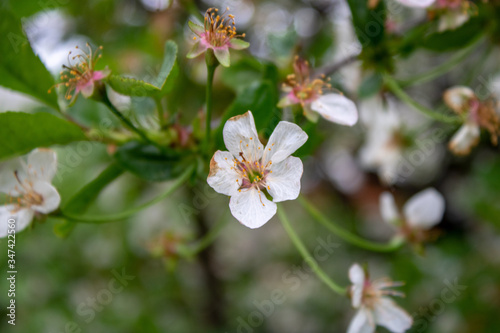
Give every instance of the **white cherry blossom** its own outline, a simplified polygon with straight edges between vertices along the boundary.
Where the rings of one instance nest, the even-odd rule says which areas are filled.
[[[288,75],[287,80],[283,86],[283,91],[287,93],[279,102],[278,107],[285,107],[290,105],[299,104],[302,106],[304,114],[310,121],[317,122],[319,114],[328,121],[347,126],[352,126],[356,124],[358,120],[358,112],[355,103],[340,93],[325,93],[325,90],[331,90],[331,85],[324,77],[312,78],[308,62],[296,56],[294,64],[294,74]]]
[[[36,149],[28,155],[27,160],[19,159],[3,164],[1,169],[0,188],[0,192],[7,194],[11,199],[9,203],[0,207],[0,237],[5,237],[7,234],[9,219],[14,219],[17,232],[26,228],[32,220],[35,214],[47,214],[57,209],[60,203],[60,196],[56,189],[51,183],[57,169],[57,158],[55,152],[49,149]]]
[[[224,142],[228,151],[217,151],[212,158],[210,165],[210,171],[207,182],[217,192],[231,197],[229,205],[232,215],[244,225],[252,229],[261,227],[275,215],[277,209],[276,202],[296,199],[300,191],[300,181],[303,171],[303,165],[300,158],[289,156],[305,143],[308,137],[306,133],[297,125],[283,120],[278,124],[265,147],[260,143],[251,110],[242,115],[231,118],[226,122],[223,131]],[[265,192],[272,197],[272,201],[268,199]]]
[[[374,333],[377,325],[382,326],[394,333],[402,333],[408,330],[412,325],[413,321],[411,316],[388,297],[386,296],[404,296],[400,293],[387,288],[400,286],[403,284],[398,282],[393,282],[386,278],[373,281],[370,281],[362,267],[358,264],[353,264],[349,271],[349,277],[352,283],[351,290],[350,288],[352,306],[358,311],[352,320],[348,328],[347,333]]]
[[[470,153],[472,148],[479,144],[481,128],[486,129],[490,134],[491,142],[496,146],[500,132],[500,116],[497,110],[497,102],[492,98],[482,101],[478,98],[472,89],[464,86],[455,86],[445,91],[443,98],[448,107],[464,118],[464,123],[454,135],[450,141],[449,147],[452,152],[457,155],[466,155]]]
[[[403,208],[403,213],[401,214],[396,205],[393,195],[388,192],[382,193],[380,197],[380,209],[382,217],[387,223],[398,227],[405,238],[415,243],[420,243],[427,239],[427,231],[437,225],[442,219],[445,209],[445,201],[442,195],[434,188],[428,188],[412,196],[406,203]]]
[[[436,0],[395,0],[398,2],[404,5],[405,6],[419,8],[426,8],[434,4]]]

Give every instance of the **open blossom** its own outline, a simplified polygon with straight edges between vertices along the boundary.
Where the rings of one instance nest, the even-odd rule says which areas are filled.
[[[350,288],[352,306],[359,310],[350,323],[347,333],[374,333],[377,325],[383,326],[390,331],[396,333],[402,333],[409,329],[412,325],[413,321],[411,316],[388,297],[386,296],[402,296],[404,294],[387,288],[402,286],[401,282],[393,282],[386,278],[370,281],[362,267],[358,264],[353,264],[349,271],[349,277],[352,283],[351,290]]]
[[[288,94],[280,100],[278,107],[284,107],[296,104],[301,104],[305,116],[312,121],[317,121],[319,115],[330,121],[343,125],[352,126],[358,122],[358,114],[356,106],[353,102],[341,94],[335,93],[330,93],[324,94],[324,89],[331,89],[331,84],[324,80],[324,77],[312,79],[310,75],[309,65],[307,61],[296,57],[294,64],[294,74],[288,75],[286,83],[284,83],[283,90]]]
[[[428,188],[416,194],[406,202],[403,208],[403,214],[400,214],[392,194],[388,192],[384,192],[380,197],[380,209],[382,217],[384,221],[399,228],[402,235],[408,240],[415,243],[420,243],[428,237],[428,231],[439,223],[442,219],[445,209],[445,201],[443,197],[438,191],[433,188]]]
[[[398,169],[403,158],[404,151],[408,145],[407,136],[400,118],[396,110],[393,107],[383,108],[380,101],[377,100],[366,104],[367,107],[373,115],[367,124],[368,128],[366,143],[360,150],[360,156],[361,164],[366,168],[376,170],[383,181],[388,184],[392,184],[396,182],[399,171]]]
[[[81,93],[84,97],[89,98],[93,95],[97,84],[99,84],[110,74],[110,70],[106,68],[106,69],[99,71],[94,70],[97,62],[101,57],[100,51],[102,50],[102,45],[94,52],[88,43],[86,45],[88,52],[83,51],[77,45],[76,50],[82,52],[73,56],[71,51],[69,52],[68,59],[68,65],[63,65],[64,70],[60,74],[60,80],[63,81],[55,86],[65,86],[66,88],[65,98],[70,102],[70,104],[74,103],[79,93]],[[76,63],[71,63],[76,60]]]
[[[228,14],[229,7],[220,16],[218,8],[209,8],[205,14],[203,27],[190,21],[188,23],[191,30],[197,35],[194,39],[196,41],[191,50],[186,57],[190,58],[194,58],[205,52],[208,49],[212,49],[216,58],[224,67],[230,67],[230,60],[229,47],[238,50],[244,49],[249,47],[249,43],[238,38],[245,37],[245,34],[238,35],[236,31],[234,15]]]
[[[465,155],[469,154],[472,148],[478,144],[480,137],[480,128],[486,129],[490,134],[491,141],[495,146],[498,142],[498,137],[500,134],[500,117],[496,109],[497,103],[493,98],[483,101],[480,100],[470,88],[462,86],[457,86],[447,90],[444,94],[444,100],[448,107],[464,118],[464,123],[451,139],[449,147],[452,152],[458,155]]]
[[[7,234],[9,219],[15,219],[16,231],[20,231],[27,227],[32,220],[35,214],[47,214],[57,209],[60,203],[60,197],[57,191],[51,183],[57,169],[57,160],[55,152],[49,149],[36,149],[29,154],[26,161],[19,159],[3,166],[0,181],[0,192],[7,194],[11,198],[11,202],[0,207],[0,237],[5,237]]]
[[[296,199],[300,192],[300,181],[303,171],[303,165],[300,158],[289,156],[307,141],[308,136],[298,125],[284,121],[279,122],[265,147],[260,143],[251,110],[242,115],[231,118],[226,122],[223,131],[224,142],[229,151],[217,151],[212,158],[210,165],[210,171],[207,182],[217,192],[231,197],[229,205],[232,215],[246,226],[253,229],[261,227],[274,216],[277,210],[276,202]],[[273,202],[268,199],[266,194],[272,197]]]

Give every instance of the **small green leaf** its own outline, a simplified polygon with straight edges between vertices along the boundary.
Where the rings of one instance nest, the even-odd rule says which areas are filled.
[[[95,200],[103,189],[121,175],[125,171],[117,163],[113,163],[100,173],[98,177],[86,185],[66,203],[62,209],[63,213],[74,214],[83,214]]]
[[[149,81],[135,79],[117,75],[110,75],[108,82],[113,89],[119,93],[130,96],[153,96],[160,95],[166,91],[166,83],[175,63],[177,55],[177,45],[172,41],[168,41],[165,43],[163,64],[157,77]]]
[[[76,125],[58,117],[47,113],[40,113],[32,114],[17,112],[7,112],[5,113],[0,113],[0,123],[2,128],[0,132],[0,160],[10,157],[27,153],[33,149],[39,147],[47,147],[56,144],[65,144],[76,141],[83,141],[87,139],[81,129]]]
[[[425,38],[421,41],[419,46],[437,52],[445,52],[464,48],[479,38],[482,34],[484,30],[483,22],[480,17],[473,17],[457,29],[434,33]]]
[[[0,9],[0,34],[4,40],[0,45],[0,85],[8,88],[14,90],[30,95],[53,108],[59,110],[56,93],[49,94],[48,91],[54,84],[53,78],[42,63],[38,57],[34,54],[29,42],[22,29],[21,21],[17,19],[11,11],[4,7]]]
[[[128,171],[145,180],[154,182],[170,180],[179,176],[191,165],[196,162],[194,155],[183,152],[165,148],[162,152],[156,147],[151,145],[147,145],[136,142],[131,142],[118,149],[114,156],[117,162]]]

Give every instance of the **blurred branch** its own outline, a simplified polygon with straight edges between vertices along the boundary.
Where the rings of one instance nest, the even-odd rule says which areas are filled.
[[[438,113],[422,105],[410,97],[398,84],[393,78],[386,74],[384,76],[384,82],[391,92],[395,95],[402,101],[411,106],[420,112],[429,117],[435,120],[447,123],[458,124],[462,122],[460,118],[456,116]]]
[[[308,251],[303,243],[293,229],[282,207],[278,205],[278,214],[283,225],[290,238],[297,249],[307,263],[311,268],[311,269],[318,277],[321,280],[336,293],[342,296],[345,296],[347,291],[346,288],[340,286],[333,281],[328,276],[319,266],[315,259]]]
[[[429,71],[424,73],[418,74],[411,78],[398,80],[399,86],[403,88],[406,87],[421,84],[432,80],[446,73],[451,70],[466,59],[473,51],[477,49],[476,42],[467,48],[457,53],[446,61]]]
[[[378,252],[391,252],[396,250],[400,248],[403,244],[402,239],[394,239],[390,242],[386,244],[376,243],[366,240],[358,236],[353,234],[346,230],[336,225],[321,214],[319,210],[318,210],[302,196],[299,196],[298,200],[309,213],[320,223],[333,233],[348,242],[354,245],[367,250]]]
[[[92,224],[97,223],[102,223],[113,222],[121,220],[133,215],[140,211],[161,201],[173,193],[188,180],[191,176],[195,168],[196,167],[192,166],[185,171],[180,177],[176,179],[174,183],[162,194],[154,199],[150,201],[128,210],[123,211],[115,214],[103,215],[89,215],[85,216],[75,215],[65,212],[59,212],[59,215],[72,221],[83,223],[88,223]]]
[[[337,63],[330,65],[324,67],[318,70],[317,72],[326,76],[329,76],[333,74],[339,70],[343,67],[348,65],[358,60],[358,55],[353,55],[342,60]]]

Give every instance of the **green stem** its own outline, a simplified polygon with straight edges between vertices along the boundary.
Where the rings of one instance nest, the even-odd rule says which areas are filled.
[[[60,212],[60,215],[73,221],[77,222],[94,224],[112,222],[124,219],[135,214],[140,211],[148,207],[160,202],[173,193],[189,179],[193,172],[195,167],[194,166],[189,168],[178,178],[175,181],[164,193],[154,199],[150,201],[140,205],[134,208],[117,213],[113,214],[105,215],[89,215],[85,216],[73,215],[70,213],[64,212]]]
[[[215,71],[218,65],[218,62],[214,55],[212,50],[208,49],[205,54],[207,70],[206,98],[206,137],[205,141],[207,154],[209,155],[209,151],[211,147],[211,122],[213,103],[213,80]]]
[[[447,123],[454,123],[456,124],[461,123],[461,119],[458,117],[444,114],[436,112],[422,105],[410,97],[398,84],[393,78],[388,75],[384,75],[384,80],[385,84],[393,94],[397,96],[401,100],[407,104],[411,106],[425,115],[435,120]]]
[[[417,85],[430,81],[451,70],[463,61],[469,56],[472,51],[477,49],[475,43],[473,45],[457,53],[448,60],[429,71],[424,73],[419,74],[413,77],[408,79],[398,80],[399,86],[403,88],[410,86]]]
[[[284,228],[295,246],[304,259],[308,264],[312,270],[318,277],[321,280],[332,290],[336,293],[340,295],[345,296],[347,291],[346,288],[342,287],[337,284],[320,268],[318,264],[314,258],[309,252],[292,227],[283,209],[280,205],[278,208],[278,214],[282,223]]]
[[[303,206],[310,214],[314,218],[325,227],[333,233],[348,242],[354,245],[367,250],[378,252],[391,252],[396,250],[400,248],[403,244],[403,240],[399,238],[395,238],[390,242],[386,244],[375,243],[364,239],[358,236],[353,234],[346,230],[336,225],[330,221],[323,215],[310,203],[302,196],[299,196],[298,200]]]
[[[131,121],[128,119],[117,109],[115,107],[111,102],[108,97],[107,94],[104,94],[102,100],[103,103],[109,108],[111,112],[121,120],[124,125],[137,134],[143,139],[143,141],[151,144],[156,146],[160,148],[158,144],[150,140],[146,135],[146,134],[133,125]]]

